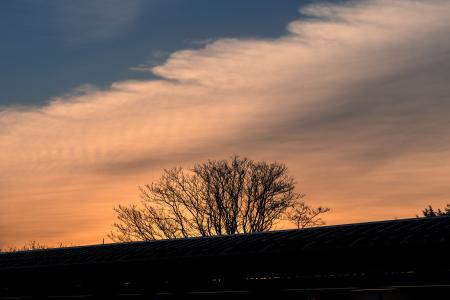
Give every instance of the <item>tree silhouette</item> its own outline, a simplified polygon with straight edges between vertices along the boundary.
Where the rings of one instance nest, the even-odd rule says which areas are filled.
[[[178,167],[164,170],[159,181],[140,188],[141,205],[119,206],[115,209],[118,220],[113,226],[113,231],[108,235],[113,241],[148,240],[243,233],[258,232],[271,230],[281,220],[291,221],[299,228],[325,224],[320,216],[330,210],[322,207],[312,208],[302,201],[304,195],[295,192],[295,179],[289,175],[285,164],[256,161],[236,156],[226,160],[211,160],[196,165],[190,170],[186,171]]]
[[[40,250],[52,248],[63,248],[72,246],[72,244],[68,244],[60,243],[58,245],[54,246],[49,246],[45,244],[42,244],[34,240],[33,240],[29,242],[20,247],[14,246],[9,246],[2,248],[0,248],[0,252],[10,252],[29,251]]]
[[[444,215],[450,216],[450,204],[446,204],[448,205],[442,209],[443,210],[439,209],[435,210],[431,205],[428,205],[428,207],[424,209],[423,209],[422,213],[424,217],[425,217],[444,216],[446,216]]]
[[[6,247],[2,249],[0,249],[0,252],[14,252],[23,251],[40,250],[49,248],[48,246],[41,244],[38,242],[33,240],[28,243],[24,245],[21,247],[13,247],[15,246]]]

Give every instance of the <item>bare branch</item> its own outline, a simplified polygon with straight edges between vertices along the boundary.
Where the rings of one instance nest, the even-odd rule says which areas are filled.
[[[158,182],[140,187],[141,205],[120,206],[115,209],[119,221],[113,225],[113,231],[108,235],[112,239],[118,241],[146,240],[243,233],[271,230],[277,222],[287,218],[295,223],[298,228],[323,224],[319,216],[330,209],[320,207],[314,209],[300,201],[304,196],[295,192],[295,179],[289,175],[287,167],[279,163],[256,162],[247,158],[235,156],[228,160],[211,160],[196,165],[190,170],[185,171],[181,168],[165,169]]]

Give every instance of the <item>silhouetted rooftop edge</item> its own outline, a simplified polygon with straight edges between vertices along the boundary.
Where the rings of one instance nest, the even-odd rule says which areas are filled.
[[[441,217],[417,218],[322,226],[315,228],[283,230],[246,234],[226,235],[220,236],[136,242],[107,244],[15,252],[0,254],[0,269],[59,265],[63,264],[106,263],[133,261],[148,261],[178,259],[197,257],[212,257],[258,255],[291,254],[300,255],[318,251],[327,252],[345,249],[384,248],[427,246],[450,246],[450,216]]]

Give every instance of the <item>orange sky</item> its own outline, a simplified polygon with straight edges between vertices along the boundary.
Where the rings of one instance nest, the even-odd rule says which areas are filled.
[[[137,187],[155,180],[163,169],[179,165],[188,167],[196,162],[211,158],[227,158],[235,153],[252,159],[285,162],[298,181],[298,190],[307,194],[306,202],[332,207],[332,212],[325,218],[329,224],[416,216],[426,204],[442,206],[450,200],[450,117],[450,84],[450,22],[450,4],[446,1],[405,1],[369,1],[344,6],[318,5],[308,7],[301,12],[318,18],[291,22],[286,35],[277,39],[219,39],[198,50],[186,50],[173,53],[165,63],[148,70],[160,76],[161,80],[116,82],[106,91],[85,86],[53,100],[43,107],[13,107],[0,110],[0,246],[20,245],[32,240],[48,244],[66,243],[81,244],[100,243],[114,223],[113,206],[138,200]]]

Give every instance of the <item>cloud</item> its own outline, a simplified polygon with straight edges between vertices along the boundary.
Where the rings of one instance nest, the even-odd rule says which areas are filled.
[[[157,65],[159,65],[165,61],[170,53],[169,53],[162,51],[154,51],[150,56],[145,63],[142,63],[134,67],[129,68],[129,70],[139,72],[152,72],[152,68]]]
[[[219,158],[236,153],[260,159],[285,161],[299,181],[299,188],[307,194],[310,202],[334,207],[329,223],[373,219],[412,216],[428,203],[443,204],[450,194],[447,177],[450,172],[450,122],[447,115],[450,110],[450,42],[447,38],[450,32],[450,4],[446,1],[386,1],[380,0],[308,6],[301,11],[302,18],[289,24],[287,35],[276,39],[218,39],[201,49],[176,51],[162,64],[150,69],[160,80],[116,82],[106,91],[88,87],[53,100],[42,108],[6,108],[0,111],[0,206],[3,243],[42,238],[54,243],[67,242],[85,243],[98,241],[106,233],[113,218],[111,208],[118,203],[136,199],[136,186],[154,180],[162,167],[182,165],[209,158]],[[53,227],[58,227],[63,234],[48,234]],[[83,234],[76,227],[83,223]]]

